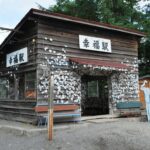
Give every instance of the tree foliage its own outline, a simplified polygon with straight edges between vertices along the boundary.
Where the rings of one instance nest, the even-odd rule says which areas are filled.
[[[83,0],[85,1],[81,0],[57,0],[57,4],[54,6],[49,8],[50,11],[60,13],[69,15],[82,18],[92,20],[97,20],[97,19],[96,15],[97,11],[96,1],[94,0]]]
[[[150,4],[147,4],[143,9],[143,18],[141,18],[142,30],[143,31],[147,34],[147,37],[144,38],[140,45],[139,50],[139,55],[140,65],[139,63],[140,75],[142,76],[148,74],[150,74]]]
[[[98,21],[115,25],[130,28],[137,29],[143,31],[147,33],[147,36],[140,45],[139,48],[140,71],[140,75],[150,74],[150,50],[149,52],[150,46],[150,4],[144,5],[146,6],[141,9],[138,2],[142,0],[56,0],[57,4],[53,6],[46,10],[53,12],[65,14],[73,16],[91,20]]]

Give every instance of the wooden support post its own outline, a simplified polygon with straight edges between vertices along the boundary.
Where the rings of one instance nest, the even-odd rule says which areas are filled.
[[[50,79],[49,83],[50,82],[49,97],[49,103],[48,118],[48,138],[51,142],[53,138],[53,96],[54,84],[54,80],[53,75],[51,75]]]
[[[14,76],[14,88],[15,98],[14,96],[15,100],[18,100],[18,89],[19,91],[18,86],[18,79],[15,73]]]
[[[51,142],[53,139],[53,109],[49,109],[48,113],[49,111],[48,117],[49,121],[48,126],[48,138]]]

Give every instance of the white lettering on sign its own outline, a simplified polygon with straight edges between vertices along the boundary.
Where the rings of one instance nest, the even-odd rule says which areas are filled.
[[[97,51],[106,52],[110,53],[111,51],[111,40],[107,39],[100,38],[87,36],[81,35],[79,35],[79,45],[80,49],[92,50]]]
[[[23,48],[23,49],[10,53],[6,55],[6,67],[10,67],[16,65],[28,62],[28,59],[27,48]]]

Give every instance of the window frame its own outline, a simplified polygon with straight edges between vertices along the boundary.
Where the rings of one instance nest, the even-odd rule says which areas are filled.
[[[99,96],[99,81],[97,80],[91,80],[93,81],[88,81],[87,86],[87,97],[89,98],[94,97],[98,98]],[[91,94],[89,88],[93,88],[96,89],[96,94],[94,95]],[[96,88],[92,85],[89,86],[90,82],[91,84],[92,82],[96,82]]]
[[[25,82],[24,87],[25,85],[24,90],[24,99],[27,100],[36,100],[37,96],[37,84],[36,75],[36,71],[31,71],[33,72],[26,72],[25,75]],[[31,88],[27,89],[27,82],[30,83],[30,82],[34,82],[34,87],[30,89]],[[27,95],[27,91],[32,91],[33,93],[31,94],[34,94],[34,97],[28,97]],[[35,74],[34,77],[35,78],[31,78],[29,79],[27,78],[27,74],[31,74],[29,73],[33,74],[31,73]]]
[[[7,77],[0,77],[1,79],[5,79],[7,84],[8,81],[8,87],[4,86],[7,88],[6,94],[7,93],[6,97],[4,98],[3,96],[3,99],[0,95],[0,100],[4,100],[2,99],[6,100],[4,99],[9,99],[9,94],[8,96],[9,90],[9,82]],[[0,86],[3,85],[1,86],[6,85],[1,83],[3,82],[0,82]]]

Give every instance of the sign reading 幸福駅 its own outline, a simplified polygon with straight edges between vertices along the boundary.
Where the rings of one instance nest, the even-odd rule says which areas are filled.
[[[111,53],[111,40],[102,38],[93,37],[89,36],[79,35],[79,45],[80,49],[92,50],[96,51],[105,52]]]
[[[27,48],[22,48],[24,49],[21,49],[17,51],[7,54],[6,59],[6,67],[10,67],[16,65],[17,65],[28,62],[28,59]]]

